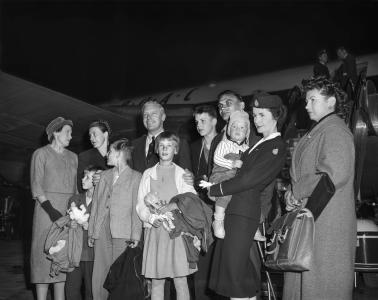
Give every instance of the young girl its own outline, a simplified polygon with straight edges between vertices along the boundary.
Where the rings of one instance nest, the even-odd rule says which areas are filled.
[[[140,218],[144,222],[145,232],[145,242],[143,255],[142,274],[147,278],[152,278],[151,300],[164,299],[164,290],[165,278],[173,278],[177,295],[177,299],[183,300],[190,299],[189,291],[186,277],[190,274],[195,272],[197,269],[190,269],[183,240],[181,236],[174,239],[170,238],[168,233],[162,225],[162,221],[158,218],[156,214],[151,213],[144,200],[145,196],[152,192],[156,194],[160,200],[168,203],[164,208],[164,211],[170,211],[177,208],[177,205],[169,202],[171,198],[179,194],[187,192],[196,193],[193,187],[185,183],[182,176],[185,172],[182,168],[173,163],[173,156],[178,153],[179,138],[171,132],[166,131],[157,136],[156,140],[155,149],[159,156],[159,162],[153,167],[146,170],[143,174],[139,188],[138,197],[137,212]]]
[[[92,282],[93,298],[96,300],[106,300],[108,296],[108,292],[103,287],[104,281],[113,262],[123,253],[127,246],[134,247],[138,245],[141,236],[142,228],[142,224],[136,212],[137,195],[141,177],[140,173],[130,168],[129,164],[131,157],[131,143],[126,139],[120,139],[111,144],[107,158],[107,162],[109,166],[113,166],[113,169],[102,171],[99,183],[96,186],[93,198],[93,204],[89,221],[88,235],[89,237],[88,242],[90,246],[94,246],[94,261]]]

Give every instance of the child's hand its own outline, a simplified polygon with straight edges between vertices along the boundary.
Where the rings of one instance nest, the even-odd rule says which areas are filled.
[[[160,227],[162,224],[162,220],[159,216],[155,214],[151,214],[148,220],[148,224],[149,223],[155,227],[156,228]]]
[[[84,230],[88,230],[88,224],[89,226],[88,222],[84,222],[82,225],[84,229]]]
[[[235,168],[241,168],[243,164],[244,163],[240,160],[235,160],[234,162],[233,160],[232,167]]]
[[[93,238],[88,238],[88,246],[92,248],[93,246],[94,248],[95,240]]]
[[[74,229],[76,229],[78,227],[78,223],[76,221],[72,220],[70,223],[70,227]]]

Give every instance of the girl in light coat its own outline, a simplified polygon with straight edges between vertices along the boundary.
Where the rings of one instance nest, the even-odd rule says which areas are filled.
[[[196,269],[190,269],[183,240],[181,236],[171,240],[168,232],[163,228],[162,223],[159,219],[156,214],[151,213],[144,200],[149,193],[153,193],[158,197],[161,202],[167,203],[160,212],[163,213],[176,209],[177,205],[173,203],[169,203],[172,197],[184,193],[189,192],[196,193],[193,187],[185,183],[183,179],[184,170],[173,162],[174,155],[178,153],[179,138],[175,134],[165,131],[156,138],[155,150],[159,156],[159,163],[144,172],[141,181],[138,194],[138,203],[136,209],[140,218],[144,223],[145,231],[144,250],[143,254],[142,273],[146,278],[152,278],[151,300],[164,299],[164,290],[165,278],[173,278],[177,295],[177,299],[190,299],[189,291],[186,276],[196,271]]]

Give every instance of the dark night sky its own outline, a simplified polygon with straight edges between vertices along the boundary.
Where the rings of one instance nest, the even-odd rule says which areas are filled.
[[[175,3],[171,2],[89,1],[31,1],[9,0],[3,2],[1,9],[2,70],[91,103],[97,103],[117,98],[121,98],[196,85],[288,67],[311,63],[316,52],[323,47],[331,50],[331,58],[335,58],[334,48],[342,44],[358,55],[377,51],[376,17],[378,12],[378,3],[348,4],[344,2],[323,3],[275,2],[206,2],[195,1]]]

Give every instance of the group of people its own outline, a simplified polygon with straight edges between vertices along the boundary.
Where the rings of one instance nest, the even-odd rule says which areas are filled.
[[[357,84],[358,78],[356,60],[354,56],[348,52],[346,48],[342,47],[338,47],[336,51],[337,56],[341,63],[338,68],[331,73],[330,72],[327,65],[329,59],[327,50],[325,49],[320,50],[317,54],[317,59],[314,65],[313,69],[313,73],[314,77],[324,76],[328,79],[332,79],[333,81],[338,83],[343,90],[347,92],[349,96],[352,96],[354,91]]]
[[[59,117],[50,122],[46,128],[49,144],[34,152],[31,165],[31,187],[35,205],[31,257],[31,280],[36,286],[37,300],[45,300],[49,285],[53,282],[55,299],[80,299],[81,281],[85,283],[85,299],[107,299],[109,293],[102,286],[112,263],[128,248],[143,247],[142,275],[151,282],[151,300],[164,299],[168,291],[164,288],[166,279],[172,278],[178,299],[190,299],[187,277],[194,279],[194,299],[211,299],[221,296],[237,299],[255,299],[259,298],[261,262],[254,239],[260,240],[259,226],[269,212],[275,181],[286,160],[286,146],[280,132],[286,116],[286,109],[279,96],[261,92],[255,95],[251,103],[252,115],[248,116],[242,97],[233,91],[227,90],[218,95],[218,111],[226,126],[217,134],[217,109],[209,104],[195,107],[193,115],[200,138],[190,145],[174,133],[164,130],[165,110],[157,101],[147,101],[142,108],[143,123],[148,133],[131,142],[127,139],[121,139],[109,144],[111,130],[107,121],[96,121],[89,125],[89,135],[93,148],[78,155],[66,149],[70,142],[73,128],[72,121]],[[352,299],[353,266],[356,232],[353,185],[354,163],[354,148],[352,135],[344,122],[337,114],[344,102],[336,85],[322,77],[309,80],[303,87],[306,95],[306,109],[314,124],[294,150],[291,169],[292,184],[285,198],[287,211],[304,206],[320,178],[319,172],[327,173],[337,189],[315,224],[316,230],[313,268],[309,272],[285,274],[284,299]],[[70,202],[85,206],[90,212],[88,230],[84,235],[81,264],[72,272],[49,277],[50,264],[44,253],[44,241],[52,223],[64,215]],[[203,211],[213,213],[213,231],[216,238],[200,255],[194,266],[189,261],[188,240],[195,242],[197,236],[171,235],[170,217],[175,212],[187,219],[191,201],[195,202],[197,198],[204,204]],[[176,201],[179,194],[186,196],[185,209]]]

